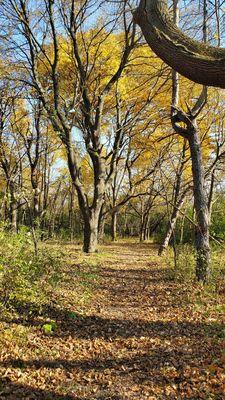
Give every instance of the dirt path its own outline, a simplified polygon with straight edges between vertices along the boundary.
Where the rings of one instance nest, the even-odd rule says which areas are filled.
[[[221,346],[224,346],[222,315],[206,312],[206,306],[197,307],[191,300],[193,289],[170,280],[168,270],[161,266],[154,247],[150,245],[128,244],[116,244],[103,247],[104,256],[98,255],[101,266],[99,273],[100,278],[93,292],[91,304],[75,315],[76,306],[73,302],[73,281],[68,281],[65,290],[66,308],[58,307],[51,307],[47,316],[57,322],[57,329],[52,335],[46,336],[41,329],[39,318],[28,320],[19,319],[4,322],[4,337],[1,360],[2,383],[0,389],[0,399],[63,399],[110,400],[211,399],[225,399],[225,375],[221,359]],[[7,329],[10,336],[14,331],[16,339],[8,340],[5,333]],[[6,343],[11,343],[11,349],[4,347]]]

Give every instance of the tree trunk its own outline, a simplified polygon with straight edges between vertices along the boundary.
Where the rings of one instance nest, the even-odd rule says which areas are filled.
[[[106,181],[106,169],[103,156],[102,158],[98,152],[90,152],[90,156],[93,162],[94,170],[94,191],[92,203],[90,206],[89,200],[79,176],[78,167],[74,158],[74,154],[71,150],[71,145],[67,149],[67,155],[68,165],[72,181],[74,186],[77,193],[79,207],[83,218],[84,226],[83,247],[83,251],[87,253],[92,253],[97,251],[98,238],[98,234],[99,220],[100,222],[102,208],[105,201]]]
[[[34,227],[39,227],[40,225],[40,204],[39,199],[40,195],[38,187],[35,187],[34,190],[33,205],[34,223]]]
[[[99,236],[99,224],[101,216],[101,210],[104,203],[104,197],[101,195],[97,195],[91,207],[89,207],[88,203],[84,202],[79,190],[79,187],[77,191],[78,196],[78,200],[83,219],[84,225],[83,247],[83,251],[87,253],[92,253],[97,251],[97,248]]]
[[[17,202],[15,196],[15,188],[13,182],[11,182],[9,183],[10,201],[10,205],[9,209],[10,213],[10,226],[12,231],[16,233],[18,228],[17,221]]]
[[[84,232],[83,251],[86,253],[93,253],[97,251],[98,239],[98,230],[99,214],[100,213],[96,212],[91,214],[89,218],[85,216],[84,221]]]
[[[139,234],[139,241],[142,242],[143,241],[143,237],[144,225],[143,220],[140,225]]]
[[[69,204],[69,220],[70,236],[70,240],[73,241],[74,237],[74,185],[72,184],[70,195]]]
[[[145,241],[149,239],[149,227],[148,229],[149,225],[149,211],[151,210],[148,210],[146,216],[145,214],[144,230],[144,235],[143,240]]]
[[[105,211],[105,204],[103,204],[101,208],[99,216],[98,229],[98,233],[99,241],[102,241],[104,237],[105,229],[105,225],[107,213]]]
[[[206,282],[209,276],[210,270],[210,257],[209,234],[208,208],[206,194],[204,186],[204,174],[202,164],[202,159],[200,143],[198,135],[197,128],[193,127],[192,131],[189,136],[189,143],[191,155],[193,180],[194,203],[196,218],[195,241],[197,254],[196,267],[196,276],[199,281]]]
[[[163,255],[162,254],[168,246],[175,227],[176,226],[176,222],[179,215],[179,212],[182,207],[185,198],[186,192],[181,196],[181,197],[177,203],[178,204],[174,205],[171,217],[168,223],[166,233],[163,241],[159,248],[158,254],[161,255]]]
[[[103,241],[105,232],[105,225],[106,219],[104,215],[99,221],[98,231],[99,241]]]
[[[209,221],[209,225],[211,222],[212,211],[213,199],[214,190],[215,180],[215,169],[213,169],[211,176],[210,187],[208,199],[208,205]]]
[[[141,203],[141,213],[140,218],[141,216],[140,221],[139,236],[139,241],[141,242],[143,241],[144,225],[144,214],[143,203]]]
[[[183,244],[184,230],[185,216],[186,215],[183,215],[181,223],[180,238],[180,244]]]
[[[18,229],[17,222],[17,206],[16,202],[13,201],[11,204],[11,228],[13,232],[17,233],[17,227]]]
[[[111,217],[111,235],[112,241],[116,241],[117,239],[117,211],[113,211]]]

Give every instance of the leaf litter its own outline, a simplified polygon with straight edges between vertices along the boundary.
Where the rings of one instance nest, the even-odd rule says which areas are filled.
[[[17,310],[17,314],[2,315],[0,326],[1,330],[0,343],[1,348],[0,369],[1,374],[0,389],[0,399],[62,399],[110,400],[211,399],[225,399],[225,320],[222,306],[224,297],[208,298],[196,284],[181,283],[171,280],[168,268],[157,255],[157,249],[151,244],[137,244],[130,242],[121,242],[102,246],[99,255],[85,256],[80,253],[76,246],[68,245],[71,261],[66,265],[61,285],[58,291],[54,293],[48,307],[39,315],[24,314],[22,310]],[[196,299],[201,293],[201,307],[196,307]]]

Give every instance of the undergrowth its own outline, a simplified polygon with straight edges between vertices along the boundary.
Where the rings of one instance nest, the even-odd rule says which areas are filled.
[[[170,271],[171,277],[175,280],[182,282],[187,282],[195,280],[195,275],[196,255],[194,247],[191,245],[185,244],[183,245],[177,245],[175,251],[172,247],[168,248],[164,254],[163,258],[165,263],[170,267]],[[225,254],[224,249],[218,247],[214,247],[211,252],[211,271],[209,279],[209,285],[214,285],[216,290],[221,281],[225,281]]]
[[[5,231],[4,229],[0,229],[0,300],[3,306],[12,306],[16,304],[29,302],[41,306],[48,302],[48,296],[51,290],[55,288],[60,279],[60,272],[62,252],[51,250],[51,252],[46,249],[40,249],[36,255],[33,249],[33,244],[31,235],[29,231],[23,230],[17,234],[13,234]]]
[[[31,233],[26,229],[22,229],[19,233],[15,234],[6,231],[4,227],[0,227],[0,305],[3,310],[7,310],[16,311],[28,314],[41,314],[46,307],[54,303],[60,305],[63,300],[65,291],[70,291],[75,304],[81,304],[90,300],[93,282],[97,280],[97,262],[88,261],[84,263],[80,260],[71,264],[66,252],[62,246],[57,245],[41,244],[37,254],[35,254],[33,242]]]

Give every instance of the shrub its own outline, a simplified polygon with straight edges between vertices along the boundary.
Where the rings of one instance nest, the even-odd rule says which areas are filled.
[[[165,261],[172,269],[173,278],[180,281],[188,281],[193,279],[195,275],[195,251],[194,247],[188,244],[180,245],[176,246],[176,254],[175,256],[173,250],[170,246],[165,252],[164,257]]]
[[[170,246],[165,252],[164,257],[165,262],[171,269],[171,278],[182,282],[195,280],[196,255],[196,251],[194,247],[188,244],[182,245],[176,245],[176,256],[173,250]],[[217,292],[224,291],[225,295],[225,253],[223,248],[216,246],[212,246],[211,253],[211,271],[208,283],[208,287],[213,290]]]
[[[56,254],[51,249],[51,253],[45,249],[40,250],[36,256],[33,248],[32,235],[24,228],[19,234],[10,234],[0,227],[0,299],[3,304],[30,303],[35,303],[40,307],[47,302],[48,294],[51,289],[56,285],[60,278],[59,273],[61,254]]]

